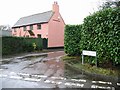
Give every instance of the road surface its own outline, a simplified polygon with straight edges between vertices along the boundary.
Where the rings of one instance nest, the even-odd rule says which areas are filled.
[[[3,62],[0,67],[1,67],[0,72],[0,89],[3,88],[98,88],[114,90],[115,88],[112,82],[108,81],[94,81],[86,78],[84,78],[88,76],[86,76],[81,74],[80,77],[81,78],[66,78],[64,74],[65,72],[64,63],[61,59],[60,61],[60,57],[65,55],[64,51],[57,51],[53,52],[43,53],[34,54],[30,54],[18,57],[11,58],[5,59],[4,58]],[[116,83],[116,84],[119,88],[120,84],[120,83]]]

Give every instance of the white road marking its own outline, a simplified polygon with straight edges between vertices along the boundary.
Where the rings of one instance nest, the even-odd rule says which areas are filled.
[[[41,75],[37,76],[43,78],[45,78],[49,76]]]
[[[39,78],[45,78],[49,76],[41,75],[31,75],[31,76]]]
[[[6,77],[9,75],[0,74],[0,76],[1,78]]]
[[[85,85],[83,84],[75,83],[71,83],[70,81],[70,83],[66,82],[65,85],[68,86],[74,86],[83,87]],[[58,84],[62,84],[62,82],[57,82],[49,80],[43,81],[46,83]]]
[[[58,82],[47,80],[43,82],[48,83],[57,84],[59,84],[57,85],[62,84],[62,82]]]
[[[41,79],[37,79],[31,78],[24,78],[25,81],[32,81],[37,82],[41,81]]]
[[[33,77],[39,77],[39,75],[30,75]]]
[[[66,78],[62,77],[50,77],[53,79],[61,79],[62,80]]]
[[[22,73],[18,73],[18,75],[25,76],[30,76],[30,74]]]
[[[107,84],[111,84],[109,85],[113,84],[111,82],[107,82],[99,81],[92,81],[92,83],[96,83]]]
[[[10,72],[8,75],[0,74],[0,77],[4,77],[2,78],[6,77],[4,78],[8,77],[6,78],[18,79],[22,79],[28,81],[38,82],[42,80],[37,78],[45,78],[49,76],[41,75],[32,75],[25,73],[20,73]],[[65,85],[72,86],[76,86],[83,87],[84,85],[85,84],[73,83],[69,82],[71,83],[67,82],[66,82]],[[111,86],[112,82],[97,81],[92,81],[92,83],[97,83],[106,84],[110,84]],[[62,82],[59,82],[47,80],[43,82],[47,83],[58,84],[62,84]],[[97,88],[110,89],[110,87],[104,87],[96,85],[92,85],[91,88]],[[86,80],[84,79],[70,79],[71,81],[82,82],[86,82]],[[50,78],[55,79],[68,80],[66,78],[62,77],[51,77]],[[117,83],[118,86],[120,86],[120,83]],[[29,77],[32,76],[32,78]],[[21,76],[16,76],[19,75]],[[25,76],[27,77],[24,77]]]
[[[92,83],[97,83],[97,81],[92,81]]]
[[[56,82],[55,81],[51,81],[52,84],[56,84]]]
[[[10,75],[16,75],[16,73],[14,72],[10,72]]]
[[[32,75],[24,73],[19,73],[17,74],[22,76],[26,76],[30,77],[29,76],[37,77],[40,78],[38,77],[45,78],[49,76],[41,75]]]
[[[70,79],[73,81],[82,82],[86,82],[86,80],[82,79]]]
[[[65,85],[70,86],[70,83],[65,83]]]
[[[61,82],[57,82],[58,85],[63,83]]]
[[[76,83],[66,82],[65,85],[68,86],[76,86],[83,87],[85,85],[83,84]]]
[[[95,88],[106,89],[111,89],[111,87],[105,87],[96,85],[92,85],[91,88]]]
[[[47,80],[43,82],[47,83],[50,83],[52,81],[49,80]]]
[[[117,83],[118,86],[120,86],[120,83]]]
[[[16,76],[11,76],[8,78],[17,79],[22,79],[22,77]]]
[[[110,82],[98,81],[99,83],[106,84],[113,84]]]
[[[66,80],[66,78],[62,79],[65,80]]]

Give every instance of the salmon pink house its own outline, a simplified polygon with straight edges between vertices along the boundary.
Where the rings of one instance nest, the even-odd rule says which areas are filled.
[[[54,1],[53,7],[52,5],[52,10],[50,11],[45,12],[32,15],[20,18],[12,28],[12,34],[13,36],[22,37],[28,37],[39,38],[39,37],[43,38],[47,38],[48,40],[48,47],[63,47],[64,45],[64,28],[65,24],[63,18],[62,18],[60,13],[59,12],[59,6],[56,1],[55,3]]]

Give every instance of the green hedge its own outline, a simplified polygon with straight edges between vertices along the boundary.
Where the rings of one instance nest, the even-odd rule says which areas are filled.
[[[15,53],[26,52],[31,52],[35,50],[41,50],[43,47],[43,40],[40,38],[30,38],[16,37],[2,37],[2,55],[15,54]]]
[[[119,63],[120,63],[120,52],[119,54],[120,48],[120,43],[119,45],[120,41],[120,8],[110,8],[108,9],[104,9],[95,13],[94,14],[89,16],[84,19],[83,29],[82,29],[80,45],[80,51],[85,50],[90,50],[95,51],[93,50],[97,51],[97,57],[99,61],[99,63],[111,62],[116,64]]]
[[[64,43],[64,47],[65,53],[69,54],[70,55],[79,55],[80,53],[79,42],[81,38],[80,33],[81,27],[83,26],[79,25],[66,25],[65,30],[65,36],[64,40],[65,38]]]
[[[66,26],[65,33],[65,52],[70,55],[75,55],[79,53],[78,50],[78,48],[81,54],[82,50],[88,50],[97,51],[97,57],[99,61],[99,63],[105,63],[110,62],[116,64],[120,64],[120,30],[120,8],[107,8],[109,9],[104,9],[93,14],[89,16],[84,19],[84,23],[82,25],[82,29],[78,27],[72,26]],[[96,60],[92,58],[92,62],[94,63],[95,61]],[[79,41],[76,42],[76,39],[77,41],[79,37]],[[79,31],[76,31],[77,30]]]

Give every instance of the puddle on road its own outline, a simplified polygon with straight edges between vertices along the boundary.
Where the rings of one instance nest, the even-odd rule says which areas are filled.
[[[14,63],[18,63],[22,61],[33,60],[38,59],[36,58],[46,57],[48,61],[50,58],[53,58],[64,55],[64,52],[62,51],[58,51],[60,52],[51,52],[47,54],[39,55],[40,54],[36,55],[37,54],[33,55],[35,54],[32,55],[32,54],[28,56],[21,57],[9,59],[3,59],[1,64],[7,64]]]
[[[64,67],[60,65],[62,65],[58,58],[60,56],[64,55],[64,51],[59,51],[55,52],[51,52],[47,54],[34,54],[18,57],[14,58],[7,60],[8,59],[4,60],[3,61],[3,62],[1,66],[1,70],[2,69],[6,70],[5,69],[12,71],[10,70],[14,71],[18,71],[16,72],[21,71],[19,72],[23,71],[29,73],[33,73],[31,72],[38,74],[40,73],[40,75],[42,71],[43,75],[47,69],[52,68],[54,70],[59,68],[63,68]],[[55,68],[54,66],[55,64]]]
[[[47,54],[43,55],[34,55],[22,57],[17,57],[19,58],[15,57],[17,58],[7,59],[3,59],[1,64],[10,64],[17,63],[25,61],[29,61],[32,60],[30,61],[34,60],[33,61],[38,58],[45,57],[47,57]]]
[[[34,60],[38,58],[45,57],[47,57],[47,54],[43,55],[37,55],[27,56],[20,59],[29,60]]]
[[[49,76],[54,76],[63,77],[64,75],[64,62],[62,61],[54,60],[50,60],[44,63],[46,64],[49,70],[50,68],[52,72],[53,70],[53,73]]]
[[[47,56],[47,58],[53,58],[65,55],[64,51],[60,51],[58,52],[50,52]]]

